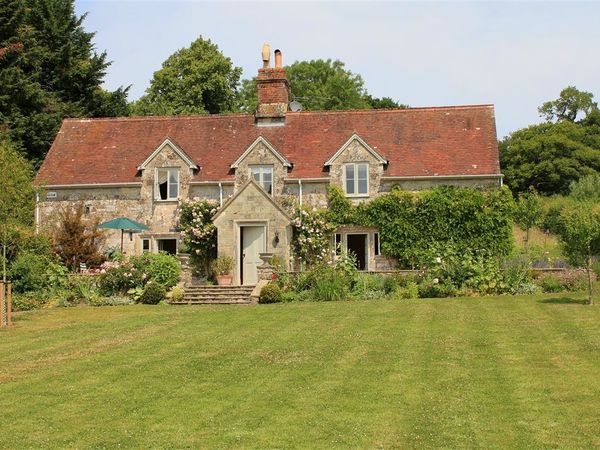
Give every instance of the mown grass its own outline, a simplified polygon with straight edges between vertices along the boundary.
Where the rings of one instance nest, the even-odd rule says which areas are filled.
[[[194,307],[142,306],[59,309],[18,314],[14,329],[0,331],[0,447],[155,448],[287,448],[378,447],[585,448],[600,447],[600,308],[581,305],[582,296],[517,297],[289,304],[251,307]]]

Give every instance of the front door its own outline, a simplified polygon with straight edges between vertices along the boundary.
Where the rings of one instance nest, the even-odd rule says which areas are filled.
[[[254,285],[258,282],[257,267],[263,263],[258,254],[265,251],[265,228],[262,226],[245,226],[241,228],[241,269],[240,273],[241,283],[245,285]]]
[[[367,239],[368,238],[367,234],[348,234],[346,238],[347,238],[347,250],[353,254],[356,258],[357,269],[362,271],[367,270],[368,266]]]

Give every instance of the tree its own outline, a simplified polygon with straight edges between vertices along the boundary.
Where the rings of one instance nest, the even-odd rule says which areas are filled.
[[[499,143],[501,164],[507,183],[513,192],[526,192],[531,185],[541,194],[567,194],[571,183],[583,176],[600,173],[600,113],[594,106],[585,118],[577,122],[565,119],[530,126],[514,132]]]
[[[2,273],[3,281],[6,281],[6,275],[7,253],[17,240],[17,227],[30,227],[33,223],[33,215],[35,200],[35,189],[32,182],[33,176],[33,171],[29,162],[19,154],[11,143],[0,136],[0,180],[0,243],[2,247]]]
[[[590,305],[593,304],[592,267],[592,257],[600,253],[600,204],[593,205],[589,203],[581,203],[571,208],[565,208],[561,213],[561,218],[562,224],[560,237],[566,254],[572,264],[585,267],[588,275],[588,300]]]
[[[85,31],[82,24],[86,16],[77,17],[74,12],[74,0],[4,0],[0,6],[0,126],[8,131],[12,140],[36,165],[43,159],[64,117],[92,117],[117,114],[124,115],[128,113],[126,99],[128,88],[121,88],[114,92],[106,92],[101,85],[107,66],[106,53],[96,53],[92,41],[94,34]]]
[[[399,103],[389,97],[385,97],[379,98],[373,97],[367,93],[366,98],[370,105],[374,109],[405,109],[410,107],[404,104]]]
[[[542,216],[542,204],[539,196],[535,190],[532,187],[528,192],[520,195],[516,204],[515,212],[516,222],[521,229],[526,232],[525,245],[525,253],[528,253],[529,233],[530,229],[536,226],[541,222]]]
[[[581,178],[577,181],[570,184],[569,188],[571,197],[579,201],[583,201],[600,202],[600,173],[595,173],[597,174],[588,175]]]
[[[407,105],[402,105],[387,97],[381,99],[370,96],[364,88],[364,82],[361,76],[346,69],[344,63],[338,60],[319,60],[299,61],[285,67],[291,90],[292,99],[299,101],[305,110],[381,109],[386,108],[405,108]],[[256,77],[249,80],[243,80],[241,89],[238,97],[240,110],[247,112],[254,112],[258,104],[256,82]]]
[[[199,114],[209,113],[214,114],[234,111],[236,105],[237,91],[242,69],[234,66],[231,60],[222,54],[217,45],[201,37],[191,43],[190,47],[181,49],[172,55],[163,63],[162,68],[155,73],[146,94],[136,102],[132,104],[132,113],[139,115],[166,115]]]
[[[571,122],[575,122],[579,113],[589,114],[593,110],[598,110],[597,103],[593,101],[593,94],[589,92],[579,91],[575,86],[568,86],[560,92],[559,98],[553,101],[546,102],[538,108],[539,115],[545,118],[549,122],[555,119],[558,121],[567,120]]]
[[[59,226],[55,232],[53,237],[54,245],[54,250],[64,264],[72,270],[78,270],[80,263],[86,263],[92,265],[96,265],[102,263],[104,258],[100,253],[99,249],[103,239],[102,231],[97,229],[98,221],[92,222],[87,221],[83,218],[85,205],[81,202],[73,207],[65,207],[60,213],[60,221]]]

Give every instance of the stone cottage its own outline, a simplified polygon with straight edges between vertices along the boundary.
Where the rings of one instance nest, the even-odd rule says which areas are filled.
[[[290,218],[277,200],[282,196],[293,196],[300,204],[318,207],[326,206],[326,189],[329,184],[339,185],[353,202],[367,201],[397,185],[407,190],[416,190],[440,184],[492,188],[502,184],[499,162],[493,105],[481,105],[380,110],[299,112],[289,112],[289,84],[281,62],[281,53],[275,51],[275,67],[270,67],[268,55],[257,76],[258,106],[255,114],[91,119],[66,119],[63,124],[37,176],[37,183],[45,188],[37,203],[36,222],[39,227],[49,226],[55,213],[61,206],[84,201],[86,214],[103,221],[124,215],[150,227],[144,233],[125,233],[124,251],[128,254],[163,251],[177,254],[181,237],[178,225],[179,200],[189,198],[212,199],[222,205],[214,219],[218,232],[218,253],[235,258],[234,283],[252,284],[256,282],[259,253],[270,252],[289,260],[291,231]],[[360,270],[373,271],[388,267],[390,262],[381,254],[377,229],[350,228],[338,229],[331,239],[356,253]],[[108,234],[107,246],[119,246],[120,233],[115,231]]]

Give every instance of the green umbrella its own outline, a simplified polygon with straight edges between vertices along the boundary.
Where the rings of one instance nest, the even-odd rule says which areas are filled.
[[[124,230],[135,231],[139,231],[148,230],[149,227],[140,223],[125,217],[121,217],[103,223],[98,225],[97,228],[116,229],[121,229],[121,253],[123,253],[123,238]]]

